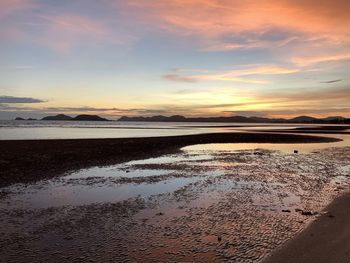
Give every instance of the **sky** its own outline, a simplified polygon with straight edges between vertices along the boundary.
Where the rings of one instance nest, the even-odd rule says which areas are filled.
[[[121,116],[179,115],[190,116],[229,116],[236,115],[292,118],[303,114],[316,117],[339,116],[350,117],[350,0],[245,0],[41,0],[0,0],[0,119],[12,119],[19,116],[40,118],[44,116],[62,113],[70,115],[85,114],[95,114],[117,120]]]

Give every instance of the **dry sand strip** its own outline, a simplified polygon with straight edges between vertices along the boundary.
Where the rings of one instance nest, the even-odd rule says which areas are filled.
[[[297,263],[301,262],[310,263],[346,263],[350,262],[350,192],[333,201],[325,210],[325,213],[310,224],[307,228],[294,238],[289,241],[279,249],[274,252],[261,263]]]
[[[39,180],[56,176],[68,171],[95,166],[113,164],[132,160],[149,158],[177,151],[182,147],[195,144],[216,143],[300,143],[331,142],[341,141],[341,139],[312,136],[287,134],[249,133],[213,133],[211,134],[205,134],[163,137],[139,138],[93,139],[35,140],[24,140],[0,141],[0,187],[16,183],[23,183]]]

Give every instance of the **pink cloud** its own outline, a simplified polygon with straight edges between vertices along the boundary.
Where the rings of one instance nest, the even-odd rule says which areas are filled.
[[[199,49],[203,51],[223,51],[248,48],[279,48],[298,42],[301,49],[307,43],[309,47],[317,47],[321,49],[325,46],[343,45],[345,43],[350,43],[350,29],[348,25],[348,15],[350,11],[350,2],[341,0],[329,1],[303,0],[268,0],[256,1],[250,0],[246,1],[234,0],[178,0],[170,1],[160,0],[156,1],[140,0],[131,0],[124,3],[124,7],[135,20],[147,25],[151,28],[184,37],[195,37],[198,41]],[[291,33],[278,39],[264,39],[265,34],[272,28]],[[311,41],[318,37],[320,41]],[[238,35],[240,39],[234,39]]]
[[[0,18],[10,15],[19,11],[24,10],[28,8],[33,7],[35,4],[30,0],[0,0]]]
[[[67,52],[71,49],[83,45],[94,45],[106,40],[112,40],[111,32],[108,29],[103,23],[90,18],[76,15],[62,14],[64,15],[42,15],[41,17],[45,29],[41,33],[38,39],[39,43],[59,52]]]
[[[28,0],[16,0],[10,1],[0,0],[0,24],[0,39],[4,42],[17,42],[25,44],[31,44],[43,46],[60,53],[66,53],[75,48],[86,46],[98,46],[106,44],[127,44],[134,40],[132,37],[120,28],[115,26],[111,17],[99,18],[66,11],[63,12],[53,8],[43,2],[35,2]]]

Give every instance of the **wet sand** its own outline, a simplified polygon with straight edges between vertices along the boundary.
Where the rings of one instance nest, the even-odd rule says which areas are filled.
[[[188,145],[208,143],[233,143],[237,142],[244,143],[302,143],[325,142],[334,142],[340,140],[333,138],[326,138],[314,136],[309,136],[286,134],[244,133],[214,133],[208,134],[148,138],[116,139],[85,139],[63,140],[24,140],[0,141],[0,178],[0,187],[16,183],[22,183],[35,181],[56,176],[68,171],[89,167],[124,162],[130,160],[147,158],[177,151],[180,148]]]
[[[337,134],[341,135],[343,134],[345,135],[350,134],[350,132],[345,130],[346,131],[338,130],[324,130],[300,129],[291,129],[289,130],[257,130],[258,132],[277,133],[284,133],[303,134],[332,134],[337,135]]]
[[[348,192],[334,201],[322,212],[324,213],[307,227],[307,228],[294,238],[288,242],[281,248],[274,252],[262,262],[264,263],[278,263],[282,262],[289,263],[299,262],[316,263],[327,263],[331,262],[340,263],[347,263],[350,259],[350,195]]]

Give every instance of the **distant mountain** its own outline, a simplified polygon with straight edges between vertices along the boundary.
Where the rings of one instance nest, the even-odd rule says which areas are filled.
[[[108,121],[108,119],[103,118],[97,115],[89,115],[83,114],[85,115],[79,115],[74,118],[73,119],[73,120],[78,121]]]
[[[53,116],[49,116],[42,118],[42,120],[67,121],[108,121],[108,119],[103,118],[97,115],[89,115],[83,114],[85,115],[79,115],[73,118],[73,117],[67,115],[61,114],[60,114]]]
[[[22,120],[20,121],[29,120],[29,121],[38,120],[34,118],[29,118],[27,119],[19,117],[16,117],[15,120]]]
[[[139,121],[144,122],[142,121],[149,122],[183,122],[188,121],[188,118],[185,117],[180,115],[175,115],[167,117],[168,116],[156,115],[158,116],[146,117],[141,117],[143,116],[137,117],[128,117],[124,116],[119,119],[118,121]]]
[[[168,116],[157,115],[159,116],[145,117],[141,116],[133,117],[129,117],[125,116],[121,117],[118,121],[130,121],[153,122],[208,122],[237,123],[308,123],[331,124],[350,124],[350,119],[345,118],[341,117],[334,117],[324,118],[320,119],[308,116],[301,116],[290,119],[276,118],[250,117],[241,116],[219,117],[185,117],[180,115],[176,115],[167,117]]]
[[[157,122],[240,122],[244,123],[251,122],[273,122],[273,119],[264,118],[258,117],[246,117],[242,116],[222,117],[188,117],[188,118],[180,115],[176,115],[168,117],[160,115],[159,116],[145,117],[128,117],[124,116],[119,119],[118,121],[134,121]]]
[[[62,121],[73,120],[73,118],[67,115],[61,114],[60,114],[53,116],[48,116],[41,119],[44,120],[57,120]]]
[[[345,120],[347,119],[341,116],[329,116],[331,117],[322,118],[322,120],[329,121],[338,121]]]
[[[321,120],[313,117],[307,116],[299,116],[288,120],[288,122],[299,123],[317,123]]]

